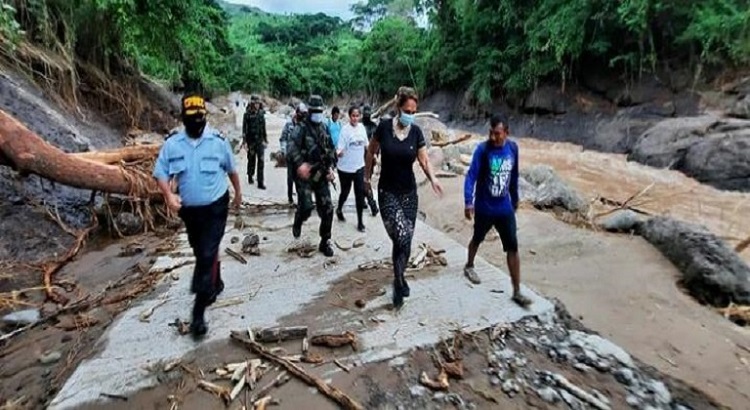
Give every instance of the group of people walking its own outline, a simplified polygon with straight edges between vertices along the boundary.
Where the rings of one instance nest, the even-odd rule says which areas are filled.
[[[319,218],[319,250],[327,257],[334,256],[331,240],[334,212],[340,221],[346,221],[342,207],[354,187],[358,231],[365,232],[363,213],[369,207],[373,217],[380,213],[386,231],[392,243],[393,281],[392,301],[395,308],[400,308],[411,293],[405,275],[410,256],[419,203],[413,163],[418,162],[436,195],[442,197],[443,189],[430,163],[425,136],[415,121],[419,100],[414,89],[402,87],[396,96],[396,109],[393,116],[382,118],[376,125],[369,106],[350,107],[346,113],[348,121],[338,122],[339,109],[334,106],[331,119],[326,119],[323,99],[316,94],[297,106],[292,119],[285,125],[280,138],[282,152],[287,159],[287,192],[289,201],[293,203],[293,188],[297,193],[297,204],[292,231],[294,237],[299,238],[304,223],[316,208]],[[183,97],[182,117],[185,129],[166,141],[159,154],[153,173],[168,205],[184,222],[196,260],[191,291],[196,294],[190,331],[197,337],[207,333],[204,311],[223,290],[218,252],[226,223],[229,203],[227,174],[235,191],[233,206],[240,207],[242,193],[231,147],[221,135],[206,125],[205,101],[198,95]],[[474,267],[474,258],[488,231],[493,227],[497,229],[507,256],[513,287],[513,301],[525,307],[531,302],[520,292],[520,263],[516,233],[515,212],[518,206],[518,146],[507,138],[509,131],[507,118],[496,116],[491,119],[488,140],[477,147],[465,183],[465,218],[474,220],[474,230],[464,274],[472,283],[481,283]],[[248,182],[252,184],[257,169],[258,188],[264,189],[263,156],[268,143],[264,114],[259,98],[253,95],[243,118],[243,141],[241,147],[248,150]],[[380,167],[376,204],[372,189],[372,179],[379,156]],[[340,193],[335,210],[329,188],[339,180]],[[170,189],[170,179],[176,179],[179,195]]]

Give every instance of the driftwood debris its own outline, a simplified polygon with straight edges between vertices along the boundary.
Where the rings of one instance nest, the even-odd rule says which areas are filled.
[[[448,141],[437,141],[432,143],[432,146],[441,148],[447,146],[455,144],[458,144],[469,140],[473,137],[472,136],[471,134],[466,134],[456,139]]]
[[[290,378],[287,371],[283,371],[278,375],[270,382],[264,386],[257,392],[250,397],[249,402],[253,403],[257,402],[261,398],[267,396],[270,391],[274,388],[279,387],[288,382]]]
[[[236,260],[243,264],[248,264],[248,261],[241,255],[237,252],[227,247],[226,249],[225,247],[225,252]]]
[[[9,166],[23,175],[35,174],[58,183],[78,188],[143,198],[160,198],[161,196],[155,182],[150,174],[122,166],[106,163],[113,160],[119,155],[127,159],[135,151],[131,149],[126,150],[127,154],[115,154],[108,152],[106,160],[89,153],[88,157],[79,154],[68,154],[46,142],[5,111],[0,110],[0,165]]]
[[[319,378],[308,373],[302,368],[269,352],[267,349],[258,343],[249,339],[243,332],[232,332],[231,338],[241,343],[255,353],[263,358],[279,365],[286,369],[288,372],[309,385],[315,387],[322,393],[346,410],[364,410],[363,406],[337,388],[325,382]]]
[[[313,345],[334,348],[350,345],[354,351],[358,350],[358,340],[355,333],[347,331],[338,335],[318,335],[311,338],[309,342]]]
[[[558,374],[551,375],[558,385],[558,386],[564,389],[579,399],[585,402],[591,406],[599,410],[610,410],[610,406],[602,402],[593,396],[577,386],[574,385],[563,376]]]
[[[206,391],[215,395],[224,401],[225,404],[229,404],[231,401],[231,394],[230,390],[226,388],[204,380],[198,381],[198,386],[202,389]]]
[[[438,375],[437,380],[433,380],[423,371],[420,375],[419,381],[423,385],[433,390],[440,391],[447,390],[450,386],[448,379],[448,374],[443,368]]]
[[[255,340],[262,343],[276,343],[289,340],[297,340],[306,338],[308,333],[308,326],[292,326],[290,327],[280,327],[268,328],[257,330],[254,333]]]

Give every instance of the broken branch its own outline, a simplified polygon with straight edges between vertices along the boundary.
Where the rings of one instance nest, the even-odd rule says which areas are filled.
[[[260,344],[249,339],[241,332],[232,332],[231,338],[243,344],[256,354],[283,367],[291,374],[308,384],[316,388],[321,392],[347,410],[364,410],[363,406],[337,388],[310,374],[300,367],[271,353]]]
[[[324,346],[332,348],[336,348],[348,345],[351,345],[355,352],[358,348],[358,344],[357,337],[354,333],[347,331],[339,335],[321,335],[315,336],[310,339],[310,344],[318,346]]]
[[[225,252],[232,257],[241,263],[246,265],[248,262],[244,257],[235,251],[229,248],[225,248]]]
[[[262,343],[276,343],[288,340],[297,340],[306,338],[308,331],[308,326],[293,326],[291,327],[284,327],[268,328],[255,331],[255,340]]]

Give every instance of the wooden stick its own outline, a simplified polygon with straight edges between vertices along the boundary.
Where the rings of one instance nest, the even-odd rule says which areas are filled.
[[[261,345],[248,339],[242,332],[232,332],[231,338],[243,344],[256,354],[285,368],[288,372],[311,386],[315,387],[322,393],[337,403],[345,409],[350,410],[364,410],[363,406],[337,388],[310,374],[300,367],[269,352]]]
[[[241,255],[235,251],[229,248],[225,248],[225,252],[229,255],[243,264],[248,264],[247,260]]]
[[[606,404],[597,399],[593,396],[585,391],[569,382],[564,376],[555,373],[552,377],[560,387],[566,390],[581,400],[589,404],[593,407],[600,410],[610,410],[610,406]]]
[[[750,235],[749,237],[742,241],[736,246],[735,250],[737,253],[741,253],[750,246]]]
[[[267,328],[255,331],[255,340],[262,343],[270,343],[272,342],[277,343],[282,341],[303,339],[307,337],[308,330],[308,326],[293,326],[289,327],[283,327]]]
[[[437,147],[444,147],[450,145],[457,144],[468,140],[472,138],[472,135],[468,134],[466,134],[461,137],[460,138],[449,141],[443,142],[436,142],[432,143],[432,146]]]
[[[256,393],[250,398],[249,402],[253,403],[262,397],[266,396],[270,390],[274,388],[282,385],[288,381],[289,379],[287,371],[283,371],[278,375],[269,383],[263,387]]]

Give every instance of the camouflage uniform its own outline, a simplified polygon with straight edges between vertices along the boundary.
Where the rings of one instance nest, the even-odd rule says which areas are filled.
[[[334,209],[327,178],[328,171],[336,166],[337,158],[335,150],[324,123],[316,124],[308,118],[296,126],[288,142],[287,153],[289,164],[295,172],[304,163],[310,164],[312,169],[310,178],[306,181],[296,178],[298,201],[294,224],[295,225],[294,236],[299,237],[301,224],[305,222],[311,215],[313,208],[317,207],[318,214],[321,219],[320,231],[321,243],[330,241]],[[314,193],[316,205],[314,207],[311,199]]]
[[[252,182],[256,167],[256,161],[258,169],[257,171],[258,187],[264,187],[264,161],[265,147],[268,143],[266,130],[265,113],[259,106],[259,99],[254,98],[249,106],[249,109],[245,113],[243,119],[243,139],[247,147],[248,157],[247,173],[249,181]],[[250,108],[254,105],[258,106],[257,109]]]

